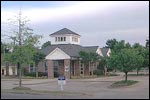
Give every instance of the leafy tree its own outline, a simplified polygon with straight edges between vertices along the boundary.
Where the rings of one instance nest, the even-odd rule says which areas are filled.
[[[149,69],[149,48],[146,48],[144,52],[144,61],[145,67],[148,67]]]
[[[91,66],[91,64],[96,63],[99,59],[99,57],[97,53],[88,52],[82,51],[79,52],[79,56],[82,60],[80,61],[85,64],[86,68],[92,67]],[[93,74],[93,68],[92,70],[92,76]]]
[[[27,25],[28,20],[22,18],[21,13],[20,11],[19,15],[18,15],[16,20],[12,20],[16,23],[20,23],[18,25],[19,29],[17,33],[16,31],[14,34],[15,39],[15,43],[16,44],[12,45],[13,51],[9,54],[5,56],[6,60],[8,60],[12,63],[17,63],[19,66],[19,87],[21,87],[22,79],[22,67],[24,64],[28,64],[32,63],[32,61],[34,54],[36,51],[36,47],[39,42],[39,40],[41,37],[40,35],[36,35],[34,34],[32,29],[30,29]]]
[[[97,68],[100,70],[103,70],[103,72],[106,76],[106,68],[107,64],[106,59],[108,57],[101,57],[100,62],[99,60],[99,64]]]
[[[148,47],[149,47],[149,40],[147,38],[145,46]]]
[[[38,70],[37,70],[39,62],[44,59],[45,55],[37,51],[37,52],[34,53],[32,61],[33,61],[34,64],[35,62],[36,70],[36,77],[38,77]]]
[[[108,46],[105,46],[111,49],[114,49],[114,45],[115,45],[119,42],[115,39],[109,39],[111,40],[107,40],[106,45]]]
[[[113,47],[115,48],[113,48],[113,52],[117,52],[116,53],[121,51],[121,50],[125,48],[126,45],[124,40],[120,40],[122,41],[118,41]],[[128,45],[128,44],[127,43],[127,45]]]
[[[81,51],[80,50],[79,55],[82,60],[80,61],[86,65],[88,64],[90,57],[89,59],[89,54],[87,52]]]
[[[10,49],[8,44],[4,43],[1,42],[1,53],[6,53],[10,52]]]
[[[107,59],[107,63],[110,67],[114,67],[121,71],[125,73],[125,81],[127,81],[127,74],[128,72],[133,70],[135,67],[137,63],[137,58],[136,60],[138,53],[138,51],[133,49],[129,49],[123,48],[125,49],[122,49],[119,53],[113,54]]]
[[[144,51],[145,53],[145,48],[143,46],[138,43],[134,43],[133,46],[133,48],[137,50],[138,52],[138,56],[136,57],[137,61],[136,70],[137,68],[137,76],[139,72],[142,67],[144,67],[145,63],[144,62],[144,55],[145,57]]]
[[[42,48],[42,49],[47,47],[48,46],[52,44],[50,43],[52,42],[48,41],[44,43],[41,48]]]
[[[132,48],[129,42],[125,44],[125,48],[129,48],[128,49]]]

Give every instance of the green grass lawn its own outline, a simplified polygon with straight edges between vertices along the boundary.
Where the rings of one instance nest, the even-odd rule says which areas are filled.
[[[124,81],[126,80],[120,80],[122,81],[118,81],[112,84],[111,87],[120,87],[132,85],[138,83],[138,81],[130,80]]]
[[[128,76],[148,76],[150,74],[146,74],[140,73],[141,74],[136,75],[138,74],[128,74]]]

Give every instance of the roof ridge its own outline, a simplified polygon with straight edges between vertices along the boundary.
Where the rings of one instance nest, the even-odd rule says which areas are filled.
[[[49,35],[54,35],[67,34],[72,34],[80,36],[80,35],[75,32],[74,32],[67,28],[63,28],[63,29],[57,31]]]

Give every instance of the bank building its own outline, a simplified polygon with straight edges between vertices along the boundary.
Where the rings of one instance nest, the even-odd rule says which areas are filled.
[[[109,56],[110,52],[111,52],[109,48],[99,48],[99,46],[81,46],[80,43],[80,37],[82,36],[66,28],[64,28],[60,30],[53,33],[49,35],[50,37],[51,45],[45,48],[40,50],[40,52],[46,55],[44,60],[39,63],[38,68],[38,72],[47,72],[48,76],[48,78],[55,78],[61,75],[65,75],[67,77],[65,78],[82,77],[91,76],[93,75],[93,71],[97,69],[98,63],[92,63],[88,65],[88,66],[83,63],[82,63],[81,59],[82,60],[79,55],[79,52],[82,51],[90,53],[90,52],[95,53],[102,57],[107,56]]]

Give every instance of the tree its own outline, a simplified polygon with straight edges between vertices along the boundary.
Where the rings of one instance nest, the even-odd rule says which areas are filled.
[[[147,38],[145,46],[148,47],[149,47],[149,40]]]
[[[8,44],[4,43],[1,42],[1,53],[5,53],[3,54],[10,52],[10,49]]]
[[[38,77],[38,72],[37,67],[38,69],[38,63],[42,60],[44,59],[45,55],[41,53],[38,51],[34,53],[33,57],[32,61],[33,59],[33,63],[35,63],[36,71],[36,77]]]
[[[149,67],[149,39],[147,39],[145,44],[144,57],[144,61],[145,67]]]
[[[21,13],[20,11],[18,16],[16,20],[13,20],[13,22],[18,23],[18,28],[19,28],[18,32],[15,32],[14,34],[15,39],[15,43],[16,44],[12,45],[13,50],[10,54],[5,57],[8,60],[13,63],[17,63],[19,67],[19,87],[21,87],[22,81],[22,68],[23,64],[30,64],[32,61],[34,54],[36,51],[36,47],[39,42],[39,39],[42,37],[39,35],[34,35],[33,30],[28,27],[27,28],[27,24],[28,20],[22,18]]]
[[[107,59],[107,63],[110,67],[114,67],[121,71],[125,73],[125,81],[127,81],[127,74],[128,72],[133,70],[135,67],[137,63],[136,57],[137,59],[138,51],[137,50],[124,48],[125,49],[123,49],[118,53],[113,54]]]
[[[114,45],[115,45],[119,42],[115,39],[109,39],[111,40],[107,40],[106,44],[107,46],[105,47],[112,49],[114,49]]]
[[[99,57],[97,53],[88,52],[82,51],[79,52],[79,56],[82,60],[80,61],[85,64],[86,68],[89,68],[89,72],[90,72],[91,66],[92,63],[92,68],[93,66],[93,64],[97,62],[99,59]],[[92,76],[93,75],[93,67],[91,72],[92,72]]]
[[[128,49],[132,48],[129,42],[125,44],[125,48],[129,48]]]
[[[133,46],[133,48],[137,50],[138,52],[138,54],[136,58],[137,60],[136,68],[137,70],[137,76],[139,72],[142,67],[144,67],[145,63],[144,64],[144,59],[145,53],[144,55],[145,49],[144,51],[145,48],[141,45],[138,43],[134,43]]]
[[[41,48],[42,48],[42,49],[47,47],[48,46],[52,44],[50,43],[52,42],[48,41],[44,43]]]
[[[107,70],[106,69],[107,64],[106,59],[108,57],[101,57],[100,61],[99,62],[98,68],[99,70],[103,70],[104,75],[106,75]]]
[[[113,47],[115,48],[113,48],[113,52],[117,53],[118,52],[119,52],[127,46],[125,45],[129,45],[124,43],[126,42],[124,40],[120,40],[122,41],[118,41]]]

